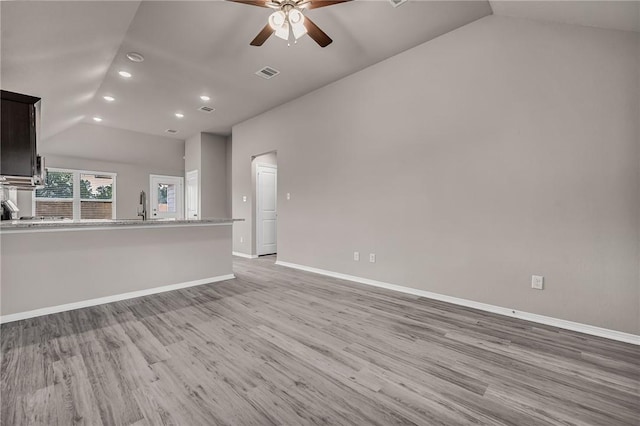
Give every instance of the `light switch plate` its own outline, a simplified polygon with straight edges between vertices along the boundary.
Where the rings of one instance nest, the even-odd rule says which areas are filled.
[[[543,290],[544,286],[544,277],[542,276],[532,275],[531,284],[531,288],[539,290]]]
[[[354,251],[353,256],[353,260],[355,261],[359,261],[360,257],[359,253],[358,251]]]
[[[369,256],[369,262],[371,263],[375,263],[376,261],[376,255],[374,253],[370,253]]]
[[[286,199],[289,200],[291,199],[291,195],[290,193],[286,193]]]

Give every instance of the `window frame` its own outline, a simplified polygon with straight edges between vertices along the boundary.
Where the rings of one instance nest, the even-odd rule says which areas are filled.
[[[36,197],[36,191],[32,191],[32,215],[35,216],[36,208],[36,199],[45,200],[55,202],[67,202],[72,201],[73,205],[73,220],[93,220],[91,219],[81,219],[81,201],[102,202],[112,202],[112,209],[111,220],[116,219],[117,172],[112,172],[94,171],[88,170],[74,169],[47,167],[47,172],[51,171],[52,172],[71,173],[73,178],[73,197],[69,198],[52,198]],[[112,196],[111,200],[95,199],[86,199],[81,198],[80,189],[80,176],[83,174],[88,174],[109,176],[113,179],[112,190]]]

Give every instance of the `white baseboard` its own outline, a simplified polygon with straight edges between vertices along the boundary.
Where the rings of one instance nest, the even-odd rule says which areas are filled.
[[[538,323],[587,334],[636,345],[640,345],[640,336],[623,332],[565,320],[483,303],[402,286],[350,275],[340,273],[277,260],[275,264],[291,268],[319,274],[335,278],[346,280],[401,292],[458,305]]]
[[[234,274],[228,274],[209,278],[158,287],[92,299],[28,311],[12,314],[0,316],[0,324],[41,316],[88,307],[124,300],[180,289],[228,280],[236,278]]]
[[[252,255],[234,251],[233,253],[232,251],[232,255],[244,258],[251,259],[255,259],[259,257],[256,255]]]

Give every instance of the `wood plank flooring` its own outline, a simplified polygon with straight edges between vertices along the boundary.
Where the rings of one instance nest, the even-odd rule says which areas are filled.
[[[319,424],[346,425],[449,425],[476,424],[499,425],[640,425],[639,363],[640,351],[638,347],[486,313],[444,303],[275,266],[273,256],[254,260],[234,259],[238,279],[6,324],[1,327],[1,425],[296,425]]]

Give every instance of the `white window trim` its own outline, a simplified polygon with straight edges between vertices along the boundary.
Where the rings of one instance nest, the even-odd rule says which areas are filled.
[[[117,173],[113,172],[109,172],[85,170],[47,167],[47,171],[69,173],[73,174],[73,198],[39,198],[43,200],[54,201],[73,201],[73,214],[74,220],[81,220],[81,201],[85,201],[112,202],[112,219],[116,219],[116,213],[117,209],[116,205],[117,177]],[[80,174],[94,174],[109,176],[113,179],[112,193],[112,197],[111,201],[107,200],[83,199],[80,196]],[[35,216],[36,208],[36,193],[35,189],[32,193],[32,216]]]

